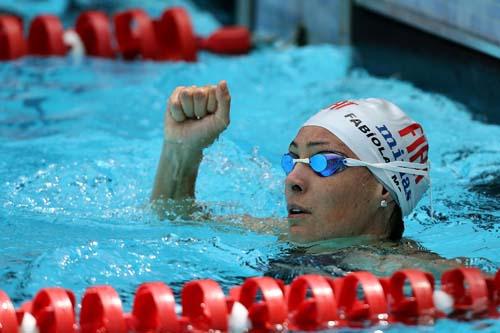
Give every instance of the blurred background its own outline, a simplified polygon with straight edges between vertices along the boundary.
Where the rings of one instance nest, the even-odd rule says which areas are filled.
[[[212,16],[222,25],[242,25],[250,28],[257,43],[273,43],[279,46],[290,44],[302,45],[328,43],[339,45],[352,45],[355,51],[353,65],[366,68],[369,73],[376,76],[387,76],[409,81],[421,88],[445,94],[464,104],[473,112],[476,119],[500,124],[500,113],[495,111],[500,99],[497,89],[500,79],[500,0],[313,0],[191,0],[192,6],[207,12],[206,18],[200,14],[194,22],[195,26],[206,28]],[[174,6],[178,4],[189,7],[189,1],[133,0],[120,1],[116,0],[0,0],[0,13],[12,13],[25,18],[25,24],[40,13],[51,13],[63,17],[68,26],[82,10],[98,8],[112,14],[119,9],[141,7],[151,15],[156,15],[166,6]],[[206,36],[210,31],[197,31]],[[382,63],[379,59],[387,59]]]

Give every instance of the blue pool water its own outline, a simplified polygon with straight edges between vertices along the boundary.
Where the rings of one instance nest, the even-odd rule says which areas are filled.
[[[350,48],[317,46],[282,50],[259,49],[247,56],[228,58],[204,54],[196,64],[139,62],[130,63],[93,59],[78,61],[68,58],[37,59],[33,57],[0,64],[0,274],[0,286],[18,305],[45,286],[64,286],[75,291],[79,297],[89,285],[112,284],[129,308],[136,287],[142,282],[162,280],[178,292],[186,281],[201,278],[213,278],[225,288],[241,283],[247,277],[266,274],[271,262],[289,251],[292,246],[271,234],[259,234],[248,230],[236,220],[224,224],[178,219],[160,221],[147,206],[162,142],[164,109],[169,93],[178,85],[204,85],[227,79],[232,96],[232,123],[217,142],[206,150],[196,188],[197,199],[214,215],[248,214],[260,217],[284,217],[283,175],[279,166],[279,160],[301,123],[320,108],[346,98],[382,97],[394,102],[425,127],[429,141],[432,165],[434,221],[429,216],[429,198],[428,193],[407,220],[405,235],[446,258],[467,257],[474,264],[490,274],[500,268],[500,127],[474,121],[467,108],[441,95],[420,90],[404,80],[372,78],[362,70],[350,68]],[[499,321],[464,323],[442,320],[424,331],[499,331]],[[412,330],[401,325],[382,329],[389,332]]]
[[[298,127],[310,114],[333,101],[348,98],[382,96],[395,102],[424,125],[430,142],[435,220],[428,218],[428,195],[406,222],[406,235],[445,257],[467,256],[488,273],[500,267],[499,212],[498,192],[500,157],[500,127],[473,121],[466,108],[442,96],[419,90],[406,82],[371,77],[361,70],[349,71],[349,49],[320,46],[280,51],[261,50],[245,57],[225,58],[203,54],[197,64],[128,63],[89,59],[76,64],[70,59],[27,59],[1,64],[0,163],[0,219],[1,259],[0,287],[18,303],[31,297],[42,287],[59,285],[70,288],[80,295],[89,284],[113,284],[128,305],[138,283],[161,279],[177,290],[188,280],[210,277],[226,287],[241,283],[245,277],[265,274],[269,261],[290,249],[289,244],[277,241],[277,236],[252,233],[236,222],[231,225],[178,220],[161,221],[146,207],[162,142],[162,122],[166,99],[176,85],[208,84],[226,78],[233,97],[231,126],[214,145],[206,150],[196,189],[197,198],[217,215],[247,214],[284,217],[283,176],[279,167],[279,159]]]

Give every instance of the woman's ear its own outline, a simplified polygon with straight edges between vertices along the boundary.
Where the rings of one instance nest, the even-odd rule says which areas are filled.
[[[386,190],[386,188],[382,186],[382,199],[387,201],[389,203],[393,201],[395,200],[392,197],[392,196],[388,190]]]

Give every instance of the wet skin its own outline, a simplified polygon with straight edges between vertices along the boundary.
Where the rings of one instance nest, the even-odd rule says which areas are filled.
[[[285,179],[285,193],[288,212],[289,234],[292,241],[301,243],[343,237],[362,235],[371,235],[375,237],[385,238],[389,233],[389,220],[395,204],[390,195],[370,172],[366,167],[349,167],[342,171],[329,177],[322,177],[316,174],[307,164],[298,163]],[[296,158],[307,158],[321,152],[337,152],[349,157],[358,159],[356,155],[341,141],[334,135],[325,129],[317,126],[306,126],[301,129],[290,145],[289,152]],[[380,207],[381,200],[386,200],[389,204],[387,208]],[[302,212],[296,214],[297,209]]]
[[[447,261],[422,249],[413,243],[403,240],[399,242],[384,242],[390,233],[389,222],[396,203],[366,167],[350,167],[339,173],[328,177],[320,177],[305,164],[298,163],[285,179],[285,194],[288,207],[288,240],[301,244],[305,252],[311,254],[325,254],[328,260],[322,260],[315,269],[339,266],[348,270],[369,269],[377,268],[386,275],[395,269],[415,267],[436,270],[449,268],[461,264],[456,261]],[[213,143],[230,123],[230,106],[231,98],[226,82],[222,80],[219,84],[200,87],[177,87],[169,98],[165,121],[165,138],[151,197],[152,208],[156,210],[161,218],[166,218],[165,212],[190,216],[192,211],[199,211],[193,208],[195,184],[204,149]],[[307,158],[320,152],[337,152],[352,158],[358,158],[346,145],[330,132],[318,126],[307,126],[300,129],[289,148],[289,152],[297,158]],[[275,232],[283,227],[284,221],[274,218],[263,219],[244,215],[237,219],[250,229],[261,232]],[[386,200],[388,204],[385,208],[380,206],[381,200]],[[284,263],[293,266],[288,256]],[[300,258],[298,267],[304,267],[304,263]],[[169,201],[174,203],[175,209],[170,209]],[[333,269],[322,273],[333,274]],[[205,220],[216,220],[208,216]],[[330,255],[334,257],[334,261],[329,260]],[[295,209],[301,210],[297,215]]]

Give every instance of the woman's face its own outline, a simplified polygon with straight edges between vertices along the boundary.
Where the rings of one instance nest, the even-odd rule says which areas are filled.
[[[349,167],[338,173],[328,177],[322,177],[316,174],[307,164],[297,163],[294,168],[288,175],[285,182],[285,192],[287,204],[290,240],[297,242],[309,242],[340,237],[347,237],[367,234],[380,235],[387,233],[387,225],[379,215],[386,215],[380,210],[389,208],[380,208],[380,202],[383,198],[383,187],[366,167]],[[304,126],[299,132],[290,145],[289,152],[296,158],[307,158],[321,152],[338,152],[348,157],[358,158],[342,141],[325,129],[317,126]],[[302,210],[302,213],[294,213],[293,208]]]

